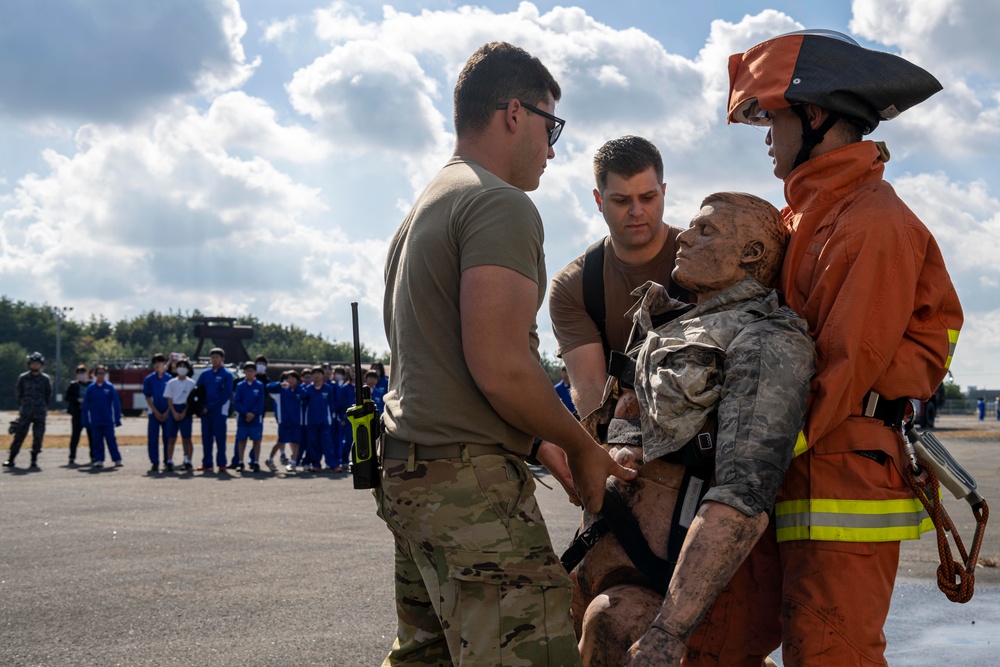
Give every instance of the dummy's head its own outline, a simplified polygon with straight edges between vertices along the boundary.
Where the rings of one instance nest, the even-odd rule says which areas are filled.
[[[698,296],[700,302],[748,277],[752,277],[765,286],[774,286],[779,275],[788,237],[788,230],[779,212],[773,205],[758,197],[744,193],[721,192],[710,195],[703,200],[700,210],[692,220],[688,229],[678,235],[676,266],[671,279]]]

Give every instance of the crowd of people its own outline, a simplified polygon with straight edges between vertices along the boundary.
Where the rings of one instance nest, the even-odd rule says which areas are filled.
[[[273,473],[280,465],[288,472],[343,472],[349,469],[353,436],[346,412],[357,400],[353,368],[322,363],[301,370],[285,369],[275,381],[269,381],[267,358],[262,355],[234,370],[225,365],[225,351],[215,347],[209,354],[210,365],[197,374],[190,360],[181,354],[154,354],[150,361],[152,370],[142,381],[142,392],[147,405],[147,447],[151,474],[202,471],[261,472],[261,462]],[[64,393],[71,422],[68,464],[76,467],[80,440],[85,434],[89,445],[89,461],[80,464],[103,469],[108,458],[115,468],[124,465],[115,430],[122,425],[122,404],[117,390],[108,379],[108,369],[103,364],[91,368],[78,364],[75,377]],[[51,378],[43,372],[44,356],[37,352],[27,356],[28,370],[16,380],[20,411],[10,430],[14,437],[5,467],[12,467],[30,428],[34,434],[29,468],[35,468],[43,445],[46,415],[53,395]],[[376,361],[365,373],[364,382],[380,415],[388,382],[384,365]],[[270,409],[278,426],[277,438],[265,459],[261,459],[264,419]],[[197,468],[192,435],[196,418],[199,422],[203,455]],[[230,450],[228,439],[229,418],[235,416],[236,426]],[[178,438],[181,442],[181,461],[174,463]]]

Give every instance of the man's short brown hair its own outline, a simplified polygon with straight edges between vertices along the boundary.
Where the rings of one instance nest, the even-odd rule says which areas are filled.
[[[472,55],[459,75],[454,91],[454,121],[456,134],[460,137],[469,132],[481,131],[487,127],[492,116],[497,110],[497,104],[516,99],[523,103],[535,105],[544,100],[549,93],[555,102],[561,98],[561,89],[547,69],[540,60],[519,47],[503,42],[492,42],[482,46]]]
[[[658,183],[662,183],[664,171],[662,157],[657,148],[647,139],[632,135],[627,135],[620,138],[610,140],[598,149],[593,161],[594,173],[598,191],[602,194],[606,186],[608,173],[614,173],[626,178],[630,178],[653,166]]]

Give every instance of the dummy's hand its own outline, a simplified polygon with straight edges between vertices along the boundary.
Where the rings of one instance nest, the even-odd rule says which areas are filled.
[[[627,658],[626,667],[670,667],[679,666],[685,651],[685,646],[679,639],[655,627],[651,627],[640,639],[631,646]]]
[[[581,506],[581,502],[576,493],[572,476],[568,465],[566,453],[558,446],[550,442],[542,441],[536,453],[536,458],[548,470],[564,489],[568,495],[570,502],[577,506]]]
[[[576,494],[587,511],[594,514],[599,513],[603,503],[606,479],[611,475],[626,481],[634,480],[639,472],[624,467],[615,462],[607,452],[593,440],[592,444],[586,447],[567,460],[574,483]]]

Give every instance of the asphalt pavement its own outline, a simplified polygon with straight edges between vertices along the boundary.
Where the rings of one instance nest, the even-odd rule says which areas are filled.
[[[66,449],[45,450],[38,471],[27,471],[27,451],[19,459],[20,468],[0,474],[0,665],[240,665],[379,665],[394,638],[391,538],[375,514],[371,492],[354,490],[347,474],[149,474],[144,446],[123,447],[125,467],[98,470],[66,467]],[[936,665],[962,666],[1000,664],[1000,587],[979,581],[975,598],[967,605],[950,604],[927,578],[907,579],[904,564],[887,629],[889,663],[897,667]],[[558,550],[569,541],[580,515],[560,491],[538,487],[538,496]]]

